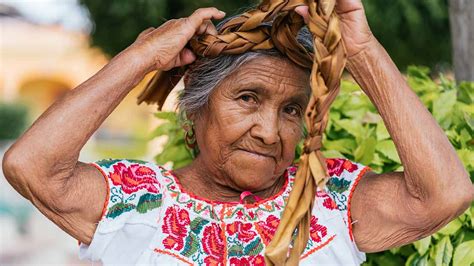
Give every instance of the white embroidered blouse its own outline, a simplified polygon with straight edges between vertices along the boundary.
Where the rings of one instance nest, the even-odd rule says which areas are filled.
[[[197,197],[183,188],[172,172],[149,162],[133,160],[114,160],[111,159],[90,163],[101,171],[108,185],[108,193],[102,216],[90,245],[80,244],[79,258],[94,261],[100,261],[106,265],[264,265],[264,252],[278,225],[293,183],[296,170],[296,166],[291,166],[285,171],[286,182],[281,191],[272,197],[249,204],[234,202],[216,202]],[[345,159],[326,159],[330,177],[325,189],[318,189],[311,219],[309,240],[300,260],[300,265],[358,265],[365,261],[365,254],[357,249],[351,231],[350,202],[352,194],[359,180],[369,168]]]

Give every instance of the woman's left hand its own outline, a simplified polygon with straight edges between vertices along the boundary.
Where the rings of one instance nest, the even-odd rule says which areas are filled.
[[[369,27],[361,0],[337,0],[335,9],[340,19],[340,24],[343,41],[347,51],[348,59],[357,54],[368,47],[374,38],[374,37]],[[304,18],[307,23],[309,15],[307,6],[299,6],[294,10]]]

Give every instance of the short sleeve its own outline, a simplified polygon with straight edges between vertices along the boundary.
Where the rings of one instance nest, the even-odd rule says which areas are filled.
[[[107,194],[104,205],[101,218],[99,222],[90,245],[81,244],[79,254],[80,259],[88,259],[94,261],[103,260],[107,250],[124,248],[123,254],[129,254],[126,249],[132,246],[140,247],[139,243],[133,245],[133,235],[141,235],[148,230],[151,235],[156,225],[155,220],[162,204],[162,187],[159,181],[161,174],[160,168],[152,163],[138,160],[120,159],[106,159],[90,163],[102,173],[107,185]],[[127,240],[129,245],[121,245],[122,240],[125,244]],[[122,254],[119,252],[113,252],[116,254]]]
[[[328,192],[333,199],[338,209],[343,215],[344,222],[345,222],[349,231],[350,239],[353,240],[352,230],[351,209],[350,210],[351,200],[353,193],[356,188],[358,183],[362,177],[370,168],[361,164],[353,162],[347,159],[336,158],[326,159],[328,172],[330,177],[326,185]]]

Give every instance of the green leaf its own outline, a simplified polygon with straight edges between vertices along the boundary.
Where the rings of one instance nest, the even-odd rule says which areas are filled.
[[[178,119],[178,114],[174,112],[158,112],[154,114],[156,118],[162,119],[165,120],[172,122],[176,122]]]
[[[474,240],[470,241],[468,241],[460,244],[455,250],[453,260],[453,266],[471,265],[474,261]]]
[[[459,84],[458,91],[458,97],[459,101],[463,102],[470,105],[474,103],[474,82],[462,82]]]
[[[458,218],[456,219],[455,219],[439,230],[440,231],[436,232],[447,236],[452,235],[462,227],[462,223]]]
[[[445,129],[449,127],[451,122],[449,118],[450,118],[450,114],[456,101],[456,92],[457,91],[453,90],[452,91],[448,91],[441,93],[441,94],[433,103],[433,115],[440,124]]]
[[[450,264],[452,258],[453,248],[449,237],[445,236],[436,244],[430,255],[430,257],[434,259],[436,265],[447,266]]]
[[[369,165],[372,162],[374,155],[377,142],[375,138],[375,137],[370,136],[370,137],[364,139],[359,145],[354,152],[355,160],[365,165]]]
[[[413,244],[415,248],[422,257],[429,249],[431,242],[431,236],[427,236],[429,237],[424,238],[413,243]]]
[[[122,202],[119,202],[111,207],[108,212],[106,216],[108,218],[115,218],[124,213],[132,210],[135,209],[135,205],[128,203],[126,204]]]
[[[386,126],[381,122],[377,124],[376,129],[376,136],[378,141],[388,139],[390,138],[390,135],[386,128]]]
[[[148,193],[141,196],[137,204],[137,212],[141,213],[145,213],[150,210],[161,207],[162,203],[162,194],[154,194]]]
[[[170,123],[163,123],[154,130],[151,134],[152,137],[155,137],[168,135],[174,132],[176,128],[176,127],[174,124]]]
[[[327,151],[322,151],[323,154],[325,158],[345,158],[345,156],[341,153],[339,151],[331,150],[325,150]]]
[[[431,260],[429,260],[429,258],[428,254],[421,256],[417,253],[416,252],[411,255],[408,258],[405,264],[407,266],[435,266],[434,262]]]
[[[197,219],[192,220],[191,224],[190,225],[191,231],[197,235],[199,235],[204,226],[209,223],[209,221],[199,217],[195,218]]]
[[[241,245],[232,245],[228,250],[228,255],[229,257],[242,256],[244,254],[243,251],[243,246]]]
[[[355,120],[346,119],[343,119],[333,122],[338,126],[346,131],[350,134],[356,137],[362,136],[362,127],[360,123]]]
[[[107,168],[116,163],[122,161],[122,159],[104,159],[97,161],[96,164],[101,165],[99,166],[105,167]]]
[[[376,150],[388,158],[400,164],[401,162],[396,149],[394,142],[390,140],[385,140],[378,142],[376,145]]]
[[[327,187],[329,191],[334,192],[341,193],[349,189],[350,183],[351,182],[342,178],[333,177],[329,179],[327,183]]]
[[[250,256],[259,254],[263,249],[263,244],[260,238],[255,238],[252,242],[245,246],[244,251],[243,249],[244,254],[246,254],[250,255]]]
[[[196,253],[200,245],[200,243],[197,237],[193,232],[189,233],[185,240],[185,242],[184,249],[180,252],[182,256],[189,257],[195,253]]]
[[[333,140],[326,140],[324,143],[324,148],[327,150],[333,150],[338,151],[342,153],[352,153],[353,151],[356,147],[356,143],[354,139],[344,138],[345,139]]]

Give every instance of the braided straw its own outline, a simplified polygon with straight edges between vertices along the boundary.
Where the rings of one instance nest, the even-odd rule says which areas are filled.
[[[276,48],[296,64],[311,69],[311,81],[312,96],[305,112],[305,121],[308,128],[308,136],[305,141],[303,151],[293,187],[279,225],[271,242],[266,248],[265,259],[267,265],[298,265],[300,257],[307,243],[309,236],[309,224],[317,186],[323,187],[328,177],[325,160],[320,150],[324,130],[327,123],[329,108],[339,91],[340,80],[346,61],[346,53],[341,37],[338,18],[334,10],[336,0],[265,0],[255,9],[244,13],[228,21],[220,30],[218,35],[206,35],[190,40],[191,49],[198,55],[208,57],[214,57],[224,54],[240,54],[249,51]],[[161,106],[168,94],[184,73],[184,68],[178,68],[166,72],[160,71],[153,78],[139,97],[138,102],[157,103]],[[297,7],[306,4],[309,8],[309,20],[307,24],[309,29],[312,34],[315,54],[308,52],[296,39],[298,32],[305,24],[302,17],[293,10]],[[273,21],[271,28],[261,23]]]

